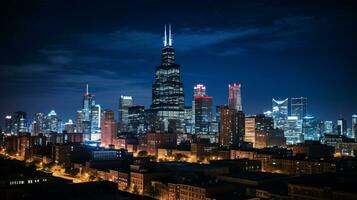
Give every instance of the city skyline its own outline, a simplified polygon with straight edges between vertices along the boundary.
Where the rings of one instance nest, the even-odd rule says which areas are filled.
[[[24,110],[31,119],[35,112],[48,112],[54,109],[62,119],[75,119],[76,111],[81,108],[81,95],[85,90],[85,84],[89,83],[92,93],[96,94],[96,101],[105,109],[116,110],[118,98],[122,95],[133,96],[136,103],[148,107],[151,102],[151,85],[154,80],[155,67],[160,61],[160,52],[163,24],[173,24],[174,44],[177,54],[177,61],[181,66],[181,75],[184,83],[185,105],[190,105],[192,101],[193,87],[196,83],[206,84],[208,93],[214,98],[214,105],[227,104],[228,84],[236,82],[242,84],[242,103],[247,114],[258,114],[271,109],[271,98],[287,98],[303,96],[309,98],[308,113],[321,119],[336,121],[341,115],[346,119],[349,127],[351,123],[349,119],[355,112],[357,96],[353,92],[357,83],[353,76],[355,72],[356,59],[352,56],[355,41],[352,23],[355,17],[346,5],[330,2],[323,5],[326,11],[322,12],[317,9],[315,4],[303,5],[298,3],[282,4],[280,8],[292,8],[293,14],[283,12],[279,14],[268,13],[263,18],[254,12],[239,17],[229,9],[222,13],[221,9],[227,9],[227,5],[221,5],[214,9],[217,15],[229,20],[225,22],[216,19],[209,23],[191,21],[196,14],[194,6],[188,7],[188,15],[185,19],[155,14],[145,24],[136,18],[118,16],[117,21],[102,13],[109,7],[103,5],[99,6],[99,19],[89,22],[73,13],[65,18],[63,22],[55,16],[37,21],[43,28],[42,33],[30,16],[37,18],[55,9],[49,5],[32,5],[38,12],[30,13],[14,16],[10,13],[12,6],[8,5],[7,15],[11,20],[6,24],[11,32],[17,28],[27,30],[16,37],[2,33],[1,41],[5,44],[1,48],[0,77],[2,81],[0,88],[2,92],[0,115],[2,119],[7,115],[19,110]],[[264,6],[254,3],[232,3],[233,8],[241,7],[251,11],[258,9]],[[318,34],[327,30],[334,39],[325,44],[326,38],[317,38]],[[58,38],[51,35],[53,27],[57,30],[66,27],[57,34]],[[177,13],[183,7],[172,5],[172,12]],[[125,3],[112,6],[118,8],[132,5]],[[333,22],[342,20],[345,26],[341,27]],[[336,5],[342,11],[331,14]],[[21,22],[27,22],[28,28],[16,24]],[[70,5],[58,3],[63,10]],[[91,8],[82,8],[86,16]],[[31,39],[35,40],[44,39],[39,43],[31,43]],[[69,23],[70,17],[75,17],[75,22]],[[160,5],[151,6],[156,12]],[[207,17],[208,13],[203,11],[203,16]],[[276,35],[280,30],[282,35]],[[74,27],[77,22],[80,26]]]
[[[0,72],[0,185],[1,200],[55,199],[62,200],[94,199],[221,200],[246,199],[357,199],[357,120],[357,70],[356,41],[357,2],[352,0],[285,1],[281,0],[248,1],[228,0],[167,1],[111,0],[103,2],[78,0],[70,1],[6,1],[0,3]]]

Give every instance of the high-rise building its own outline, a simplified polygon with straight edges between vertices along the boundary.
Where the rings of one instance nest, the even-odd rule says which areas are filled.
[[[169,25],[169,32],[167,35],[166,26],[165,24],[164,41],[164,45],[162,49],[161,63],[156,69],[155,78],[154,82],[152,86],[152,101],[151,108],[156,114],[159,121],[160,126],[160,131],[166,131],[173,132],[177,131],[182,132],[182,123],[184,116],[184,99],[183,84],[181,80],[180,73],[180,66],[175,63],[175,52],[173,47],[173,43],[171,31],[171,26]]]
[[[147,131],[147,127],[145,121],[145,107],[143,106],[138,105],[136,106],[130,106],[128,109],[128,131],[132,132],[133,133],[144,133]]]
[[[84,119],[84,112],[82,110],[78,110],[80,111],[77,111],[76,116],[76,132],[79,133],[83,133],[84,131],[83,123]]]
[[[357,142],[357,115],[355,114],[353,115],[352,116],[352,135],[355,139]]]
[[[245,130],[244,141],[247,142],[252,143],[253,147],[255,143],[256,134],[255,133],[255,127],[256,125],[255,120],[255,116],[248,116],[246,117],[245,118]]]
[[[333,122],[331,121],[324,121],[324,128],[323,133],[326,134],[333,134]]]
[[[206,96],[206,86],[203,84],[196,84],[193,89],[194,89],[194,92],[192,104],[192,118],[193,128],[192,133],[195,133],[195,97],[202,96]]]
[[[101,123],[102,121],[101,130],[101,146],[108,147],[108,146],[113,144],[113,141],[117,134],[118,128],[118,124],[115,119],[115,116],[113,111],[107,109],[102,112],[102,118]]]
[[[237,84],[235,83],[233,84],[229,84],[228,86],[229,90],[228,105],[230,109],[234,109],[238,111],[242,111],[242,107],[241,92],[241,84]]]
[[[281,147],[286,145],[286,140],[284,136],[284,131],[280,129],[274,129],[274,121],[272,117],[268,117],[263,114],[259,114],[259,115],[254,116],[255,120],[255,131],[254,135],[255,137],[253,145],[256,148],[263,148],[268,147],[277,146]],[[252,133],[248,133],[249,135],[253,135]]]
[[[195,99],[195,134],[209,134],[210,132],[210,124],[212,120],[212,102],[213,98],[210,96],[196,96]]]
[[[285,130],[285,127],[287,122],[288,114],[288,98],[287,98],[283,100],[277,100],[273,98],[272,101],[272,114],[274,121],[274,128],[278,128],[282,130]]]
[[[35,135],[36,136],[41,133],[44,133],[44,126],[45,118],[44,113],[38,112],[40,113],[35,113],[33,123],[33,131],[32,129],[33,135]]]
[[[91,119],[91,110],[92,108],[95,104],[95,95],[89,93],[89,87],[87,83],[86,88],[86,92],[83,97],[83,109],[84,117],[84,121],[90,121]]]
[[[284,135],[283,130],[279,129],[274,129],[274,121],[272,117],[268,117],[263,114],[258,114],[258,115],[246,117],[245,120],[245,139],[243,139],[247,142],[251,142],[255,148],[263,148],[271,146],[285,146],[286,141]]]
[[[347,120],[343,118],[341,118],[337,120],[337,132],[340,136],[341,135],[347,136]]]
[[[71,119],[69,119],[68,122],[67,121],[64,125],[64,131],[66,131],[68,133],[74,133],[75,131],[75,125]]]
[[[184,133],[193,133],[194,123],[193,114],[193,110],[191,106],[185,106],[184,111],[184,124],[183,122]]]
[[[94,105],[93,107],[92,105],[91,112],[91,133],[96,133],[100,132],[101,118],[101,106],[99,105]]]
[[[128,108],[132,106],[133,106],[133,98],[130,96],[125,96],[121,95],[119,101],[119,118],[118,120],[120,124],[120,130],[123,132],[128,131]]]
[[[12,133],[13,134],[12,132],[13,128],[12,117],[11,115],[7,115],[6,117],[5,115],[5,123],[4,132],[8,134]]]
[[[316,117],[310,116],[306,116],[304,117],[303,118],[302,127],[304,138],[304,140],[320,140],[321,135],[322,136],[319,131],[319,122],[314,118]]]
[[[220,116],[220,123],[219,140],[219,144],[222,146],[229,146],[238,147],[242,145],[244,139],[245,127],[245,115],[242,111],[238,111],[235,109],[231,109],[227,106],[220,106],[219,110]]]
[[[285,129],[284,131],[284,135],[286,138],[287,144],[293,144],[300,143],[304,142],[304,137],[302,131],[302,120],[298,120],[300,119],[296,116],[288,116]]]
[[[206,89],[205,85],[201,84],[196,84],[194,87],[194,97],[199,96],[205,96],[206,94]]]
[[[305,117],[307,116],[307,98],[305,97],[293,97],[295,98],[291,98],[291,116],[296,116],[301,120]]]
[[[57,113],[53,110],[51,110],[47,115],[45,118],[45,127],[46,133],[55,132],[60,132],[60,128],[59,125],[60,121],[57,115]]]
[[[11,133],[13,134],[17,134],[21,133],[28,132],[27,121],[27,114],[25,112],[21,111],[14,112],[11,118],[11,122],[12,124],[11,129],[12,127]]]

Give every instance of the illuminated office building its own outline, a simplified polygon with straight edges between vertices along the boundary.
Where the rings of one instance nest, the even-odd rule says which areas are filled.
[[[199,96],[205,96],[206,94],[206,89],[205,85],[201,84],[196,84],[194,87],[194,97]]]
[[[283,100],[277,100],[273,98],[272,101],[272,116],[274,120],[274,128],[278,128],[284,130],[285,130],[286,125],[288,116],[288,98],[287,98]]]
[[[47,115],[45,118],[45,125],[46,133],[55,132],[60,132],[60,121],[58,117],[56,112],[53,110],[51,110]]]
[[[337,131],[338,135],[342,135],[347,136],[347,120],[343,118],[341,118],[337,120]]]
[[[241,84],[239,84],[233,83],[235,84],[230,84],[228,85],[229,91],[228,101],[228,105],[230,109],[234,109],[238,111],[242,111],[242,107],[241,90]]]
[[[121,95],[119,101],[119,118],[118,120],[120,124],[120,130],[123,131],[128,131],[128,108],[132,106],[133,106],[133,98],[130,96],[125,96]]]
[[[242,111],[238,111],[235,109],[231,109],[227,106],[221,106],[219,107],[220,119],[219,142],[220,146],[229,146],[238,147],[242,145],[244,139],[245,127],[245,116],[243,112]]]
[[[300,143],[304,142],[304,137],[302,131],[302,120],[298,120],[300,119],[296,116],[288,116],[285,129],[284,131],[284,135],[286,138],[287,145],[288,144],[293,144]]]
[[[12,121],[12,117],[11,115],[7,115],[6,117],[5,115],[5,123],[4,132],[8,134],[12,134],[10,133],[14,134],[12,132],[13,127],[12,129],[13,125]]]
[[[293,97],[295,98],[291,98],[291,116],[297,116],[301,121],[305,116],[306,118],[307,112],[307,98],[305,97]]]
[[[146,133],[147,129],[146,123],[145,120],[145,107],[143,106],[139,106],[132,106],[128,107],[128,131],[134,133]]]
[[[192,107],[188,106],[185,106],[184,111],[184,121],[183,123],[184,133],[193,133],[194,131],[193,132],[194,126],[193,111]]]
[[[195,125],[195,97],[202,96],[206,96],[206,86],[203,84],[196,84],[193,89],[194,89],[194,92],[192,104],[192,119],[193,123],[192,121],[193,128],[192,133],[195,133],[195,127],[194,129]]]
[[[111,110],[105,110],[102,112],[101,129],[101,146],[106,147],[113,144],[113,141],[117,134],[118,128],[118,123],[116,122],[114,112]]]
[[[99,105],[94,105],[93,107],[92,105],[91,112],[91,133],[96,133],[100,132],[101,118],[101,106]]]
[[[74,133],[75,131],[75,125],[71,119],[69,119],[69,121],[64,124],[64,131],[68,133]]]
[[[84,112],[82,110],[78,110],[80,111],[77,111],[76,116],[76,132],[79,133],[83,133],[84,131],[83,123],[84,119]]]
[[[10,119],[11,123],[11,134],[17,134],[21,133],[28,132],[27,121],[27,114],[25,112],[21,111],[16,111],[18,112],[14,112]],[[7,118],[9,118],[8,116]]]
[[[318,121],[312,116],[305,116],[304,118],[303,116],[302,126],[304,138],[304,140],[316,140],[318,141],[322,135],[320,134],[319,125]]]
[[[34,117],[32,131],[34,133],[32,134],[36,136],[41,133],[44,133],[44,128],[45,118],[44,113],[42,113],[38,112],[40,113],[35,113]]]
[[[89,93],[89,87],[87,83],[86,88],[86,92],[83,97],[83,109],[84,117],[84,121],[90,121],[91,119],[91,110],[92,108],[95,104],[95,97],[94,95]]]
[[[333,122],[331,121],[324,121],[324,126],[323,133],[326,134],[333,134],[334,130],[333,132]]]
[[[155,78],[154,82],[152,86],[152,100],[151,109],[156,113],[159,123],[160,131],[169,132],[183,132],[182,123],[184,116],[184,99],[183,84],[181,80],[180,71],[180,65],[175,63],[175,52],[173,47],[173,43],[171,31],[171,26],[169,25],[168,35],[165,24],[164,40],[164,44],[162,50],[161,63],[156,69]]]
[[[210,96],[196,96],[195,99],[195,134],[209,134],[210,132],[210,124],[212,120],[212,102],[213,98]]]

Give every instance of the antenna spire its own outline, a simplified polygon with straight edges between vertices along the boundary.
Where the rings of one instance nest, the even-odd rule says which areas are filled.
[[[169,24],[169,44],[167,45],[172,46],[172,39],[171,28],[171,24]]]
[[[89,93],[89,86],[90,85],[86,84],[86,95],[90,94]]]
[[[168,42],[167,41],[167,36],[166,25],[165,23],[164,34],[164,39],[163,44],[164,42],[164,47],[166,47]]]

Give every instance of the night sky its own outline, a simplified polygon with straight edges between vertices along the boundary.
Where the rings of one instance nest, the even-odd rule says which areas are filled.
[[[271,98],[303,96],[308,97],[308,113],[325,120],[335,120],[342,114],[350,123],[352,114],[357,113],[357,7],[355,1],[241,1],[176,1],[128,1],[49,1],[9,1],[5,0],[0,2],[0,81],[0,116],[2,125],[4,115],[20,110],[26,111],[31,119],[34,112],[48,112],[53,108],[63,120],[74,119],[76,111],[80,109],[86,82],[90,84],[90,91],[96,95],[96,102],[107,108],[117,110],[119,95],[132,95],[135,99],[135,104],[151,105],[151,85],[154,78],[155,68],[160,62],[164,24],[172,23],[176,56],[176,62],[181,65],[181,73],[184,84],[186,106],[191,104],[194,83],[206,83],[208,95],[214,96],[214,105],[227,103],[227,84],[235,82],[242,84],[243,109],[246,113],[255,114],[271,109]]]

